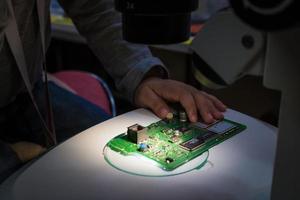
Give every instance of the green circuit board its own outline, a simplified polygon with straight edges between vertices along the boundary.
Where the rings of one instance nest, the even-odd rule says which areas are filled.
[[[128,132],[123,134],[111,140],[108,145],[111,149],[124,155],[141,155],[155,161],[163,169],[167,171],[171,171],[202,154],[214,146],[228,139],[246,129],[247,126],[225,119],[209,125],[199,122],[197,123],[181,122],[178,116],[174,116],[174,118],[170,120],[162,120],[152,124],[147,127],[143,127],[137,124],[128,128]]]

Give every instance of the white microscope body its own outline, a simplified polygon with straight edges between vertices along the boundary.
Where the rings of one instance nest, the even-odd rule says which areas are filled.
[[[226,10],[218,14],[208,21],[201,32],[195,38],[192,45],[197,70],[195,70],[196,78],[204,84],[210,87],[218,87],[231,84],[238,79],[247,74],[256,75],[262,75],[264,79],[264,85],[268,88],[281,91],[282,95],[279,122],[279,128],[276,158],[274,165],[274,170],[272,190],[272,200],[293,199],[300,199],[300,194],[298,191],[300,187],[300,128],[300,34],[300,26],[295,26],[280,30],[267,32],[263,32],[253,28],[240,20],[231,10]],[[201,71],[204,65],[216,74],[214,77],[209,77],[207,73]],[[259,10],[261,13],[265,10]]]

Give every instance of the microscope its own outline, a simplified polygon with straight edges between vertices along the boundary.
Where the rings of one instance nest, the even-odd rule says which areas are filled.
[[[279,121],[279,129],[276,155],[274,167],[271,200],[300,199],[300,193],[296,190],[300,190],[300,130],[298,126],[300,122],[300,30],[300,2],[296,0],[230,0],[231,8],[220,12],[206,23],[203,29],[195,38],[191,46],[193,53],[193,58],[196,69],[194,74],[199,81],[212,87],[223,87],[231,84],[243,76],[250,74],[263,76],[265,87],[278,90],[282,93]],[[190,38],[191,13],[199,6],[198,0],[181,0],[177,1],[171,0],[115,0],[116,9],[123,14],[123,36],[125,40],[135,43],[152,44],[168,44],[182,42]]]

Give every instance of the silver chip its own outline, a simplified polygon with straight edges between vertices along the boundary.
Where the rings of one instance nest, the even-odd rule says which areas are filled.
[[[192,125],[197,128],[207,129],[209,127],[219,122],[220,121],[216,121],[210,124],[207,124],[203,122],[198,121],[200,122],[193,123]]]
[[[215,124],[211,126],[206,130],[208,130],[215,133],[219,134],[223,134],[235,128],[237,126],[226,121],[222,121],[220,122]]]

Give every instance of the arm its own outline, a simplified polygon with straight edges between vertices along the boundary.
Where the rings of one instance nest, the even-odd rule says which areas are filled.
[[[188,85],[176,81],[160,79],[162,77],[167,77],[167,71],[159,60],[153,57],[146,46],[130,44],[122,39],[121,30],[121,19],[119,14],[113,10],[113,0],[75,0],[71,1],[65,0],[59,0],[66,12],[73,20],[80,33],[86,37],[89,45],[104,65],[109,74],[114,78],[117,88],[122,91],[125,97],[132,102],[141,107],[149,108],[155,112],[160,118],[165,118],[170,110],[167,104],[168,101],[181,103],[187,112],[190,120],[193,121],[198,121],[198,111],[203,119],[208,123],[223,117],[222,112],[227,108],[219,100]]]
[[[72,19],[79,31],[87,40],[89,45],[95,54],[105,66],[106,70],[114,79],[118,90],[122,92],[125,97],[132,102],[134,97],[135,90],[142,80],[146,73],[150,71],[154,66],[163,66],[160,60],[152,56],[149,50],[146,46],[130,44],[122,39],[121,26],[121,17],[114,9],[112,0],[75,0],[71,1],[65,0],[59,0],[60,4],[62,5],[66,12]],[[162,70],[160,77],[167,74],[167,70]]]

